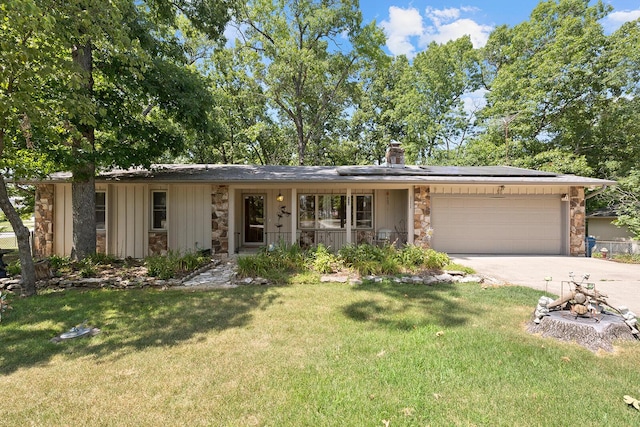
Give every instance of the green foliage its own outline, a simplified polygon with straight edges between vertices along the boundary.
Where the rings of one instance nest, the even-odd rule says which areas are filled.
[[[636,238],[640,238],[640,170],[633,169],[628,176],[618,181],[618,185],[611,190],[607,198],[609,203],[616,208],[619,217],[613,223],[620,226],[627,226]]]
[[[53,255],[48,258],[49,266],[55,271],[59,271],[70,267],[72,262],[70,258],[68,257],[64,257],[56,255]]]
[[[210,258],[207,257],[198,252],[190,252],[182,253],[178,251],[168,251],[167,255],[152,255],[145,258],[144,263],[147,268],[149,276],[156,277],[164,280],[174,278],[179,275],[187,273],[196,269],[210,262]]]
[[[74,266],[75,269],[80,272],[81,276],[85,278],[94,277],[96,276],[98,271],[96,267],[97,265],[90,256],[78,261]]]
[[[16,276],[21,274],[21,265],[20,260],[15,260],[17,261],[10,262],[6,267],[6,271],[9,276]]]
[[[325,245],[320,244],[310,250],[307,255],[311,269],[319,273],[330,273],[335,272],[336,268],[338,265],[338,258],[332,253],[328,249]]]
[[[384,56],[381,47],[384,42],[384,33],[372,22],[363,27],[361,14],[357,1],[331,0],[319,2],[315,1],[294,1],[268,2],[251,0],[237,18],[243,32],[242,47],[260,54],[258,59],[247,64],[249,73],[264,90],[264,95],[282,123],[287,127],[287,134],[294,135],[296,160],[300,164],[325,164],[334,135],[339,135],[345,122],[348,109],[352,107],[358,94],[354,82],[368,61],[375,61]],[[351,49],[334,49],[333,43],[340,37]]]
[[[276,283],[282,283],[287,276],[295,272],[306,270],[306,260],[304,251],[297,245],[278,244],[270,248],[262,248],[258,254],[238,257],[238,274],[244,277],[253,276],[251,277],[260,276]]]
[[[347,245],[340,249],[338,256],[346,266],[354,269],[363,275],[378,274],[393,275],[407,270],[412,271],[420,269],[440,269],[449,263],[449,258],[447,254],[438,252],[431,249],[424,249],[414,245],[407,245],[399,249],[392,245],[385,245],[381,247],[374,245]]]
[[[612,257],[615,261],[624,263],[629,264],[640,264],[640,254],[614,254]],[[591,256],[596,255],[595,253]],[[599,253],[597,254],[601,257]]]

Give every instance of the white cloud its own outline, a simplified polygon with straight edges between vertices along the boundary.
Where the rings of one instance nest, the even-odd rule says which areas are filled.
[[[380,24],[387,36],[387,46],[392,54],[397,55],[406,55],[412,58],[415,54],[415,48],[411,41],[411,37],[421,37],[424,33],[423,19],[418,10],[414,8],[403,9],[392,5],[389,9],[389,20],[383,20]]]
[[[389,19],[381,22],[381,26],[387,36],[387,47],[393,55],[406,55],[410,58],[415,56],[417,48],[425,48],[431,42],[444,43],[448,41],[457,39],[465,35],[469,35],[475,48],[484,46],[493,27],[480,24],[466,16],[478,12],[478,8],[466,6],[458,8],[452,8],[436,9],[429,6],[425,11],[424,18],[417,9],[411,7],[405,9],[391,5],[389,9]],[[423,25],[425,18],[432,23],[428,26]]]
[[[602,20],[604,28],[608,32],[613,32],[626,22],[632,21],[640,18],[640,9],[631,10],[617,11],[611,13],[606,17]]]
[[[459,19],[447,24],[443,24],[433,27],[431,31],[424,35],[421,40],[423,46],[427,46],[429,42],[434,41],[438,43],[445,43],[448,41],[457,39],[466,35],[469,35],[473,45],[476,49],[486,44],[490,33],[494,27],[479,24],[473,20],[464,18],[465,19]]]

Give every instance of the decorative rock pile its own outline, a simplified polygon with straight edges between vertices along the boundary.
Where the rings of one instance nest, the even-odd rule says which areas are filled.
[[[546,296],[541,296],[534,311],[533,320],[527,329],[531,332],[565,341],[573,341],[593,351],[601,349],[612,352],[614,340],[629,340],[638,339],[640,332],[637,328],[637,316],[626,307],[614,308],[607,304],[607,295],[595,290],[595,284],[583,283],[590,275],[584,275],[583,282],[577,283],[574,278],[570,272],[571,279],[570,284],[573,289],[556,299]]]

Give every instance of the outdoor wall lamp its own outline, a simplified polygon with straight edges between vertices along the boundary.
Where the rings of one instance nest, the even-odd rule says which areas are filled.
[[[276,198],[276,199],[278,202],[282,202],[284,200],[284,196],[282,195],[280,191],[279,192]]]

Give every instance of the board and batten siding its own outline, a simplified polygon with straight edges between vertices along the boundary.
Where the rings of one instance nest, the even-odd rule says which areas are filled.
[[[168,245],[170,250],[178,250],[182,252],[206,249],[211,249],[212,221],[211,185],[189,185],[175,184],[169,186],[167,219],[168,223]]]
[[[73,245],[72,193],[71,184],[59,184],[55,186],[54,201],[54,205],[53,250],[55,254],[62,256],[70,256]]]
[[[149,207],[149,193],[148,186],[144,184],[115,184],[109,186],[107,193],[107,215],[108,253],[121,257],[143,258],[148,255]]]

